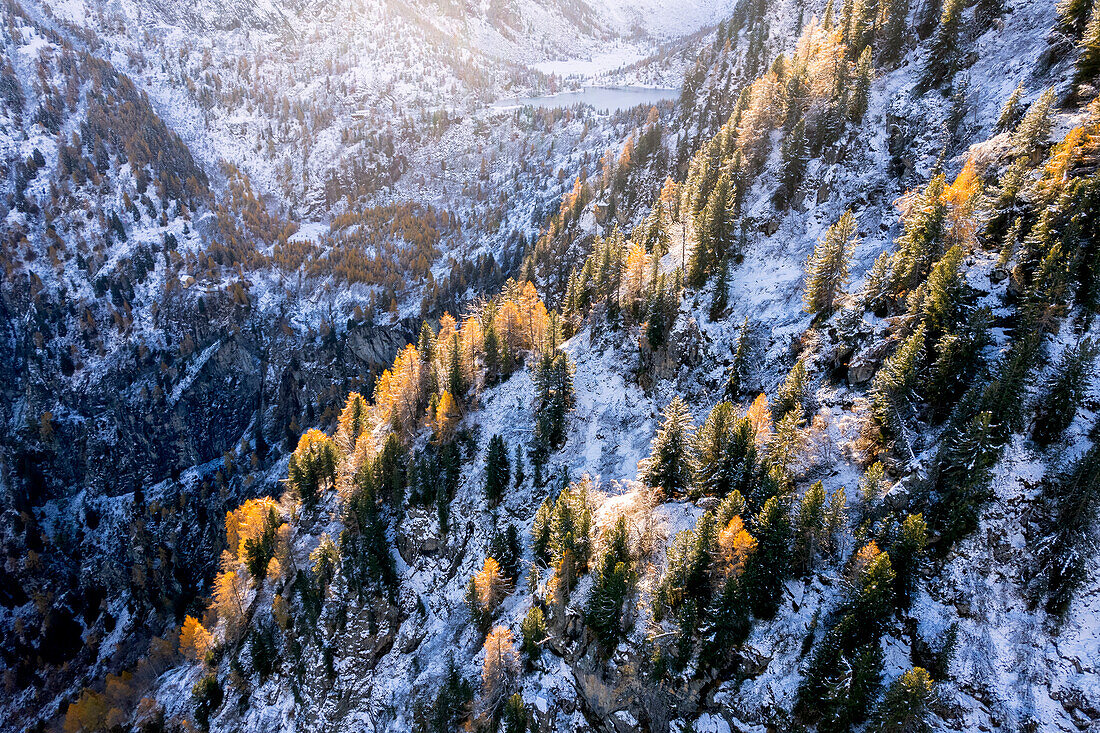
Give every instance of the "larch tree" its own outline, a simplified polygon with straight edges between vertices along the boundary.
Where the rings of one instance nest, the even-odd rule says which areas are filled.
[[[505,627],[497,626],[490,631],[483,644],[484,658],[482,673],[481,711],[489,718],[494,718],[505,701],[510,695],[521,670],[519,655],[514,646],[512,632]]]
[[[204,661],[207,652],[213,644],[213,637],[197,619],[189,615],[187,615],[182,625],[179,640],[180,651],[184,656],[193,661]]]

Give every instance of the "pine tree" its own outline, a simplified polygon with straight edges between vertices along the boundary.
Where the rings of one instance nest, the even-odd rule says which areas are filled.
[[[875,40],[877,20],[880,13],[880,0],[859,0],[853,8],[851,19],[851,26],[848,34],[849,48],[849,56],[854,59],[871,47]]]
[[[756,467],[757,452],[751,426],[747,419],[739,417],[736,410],[731,403],[721,402],[713,409],[693,440],[694,489],[699,494],[724,498],[732,492],[748,493],[751,489]]]
[[[736,217],[731,204],[731,180],[728,170],[722,172],[707,199],[707,203],[695,224],[696,242],[688,264],[688,282],[697,287],[702,286],[717,264],[723,257],[734,253],[736,242]]]
[[[337,454],[335,443],[319,430],[308,430],[301,438],[289,461],[288,476],[288,485],[306,508],[314,506],[322,490],[332,485],[336,478]]]
[[[453,659],[449,661],[448,673],[431,707],[430,714],[430,733],[451,733],[464,728],[463,723],[470,717],[470,706],[473,696],[473,691],[469,682],[462,677]]]
[[[863,305],[866,309],[879,316],[884,316],[891,301],[891,282],[893,278],[893,254],[884,251],[877,257],[868,273],[860,298]]]
[[[720,321],[728,306],[729,286],[729,264],[727,259],[723,258],[718,267],[718,278],[713,293],[709,311],[710,320],[715,322]]]
[[[825,237],[819,240],[806,264],[806,283],[803,297],[807,312],[827,318],[835,311],[838,298],[842,295],[849,278],[849,264],[855,245],[856,222],[853,213],[848,209],[836,223],[827,230]]]
[[[548,497],[537,511],[532,530],[532,550],[539,561],[547,565],[553,565],[559,562],[567,551],[582,571],[586,571],[592,547],[593,515],[594,511],[589,494],[591,480],[586,474],[581,480],[564,488],[553,501]]]
[[[824,538],[825,530],[824,522],[825,494],[822,482],[818,481],[807,490],[801,501],[795,521],[795,565],[804,576],[812,571]]]
[[[757,540],[757,548],[747,565],[744,576],[751,605],[756,617],[771,618],[778,611],[783,584],[788,576],[790,568],[791,527],[787,504],[778,497],[772,496],[766,502],[752,522],[752,532]]]
[[[909,0],[884,0],[883,5],[883,15],[880,36],[883,61],[892,63],[898,59],[905,44],[909,9]]]
[[[786,210],[793,200],[796,193],[803,180],[808,160],[806,129],[804,120],[800,119],[786,136],[783,143],[782,152],[782,166],[779,178],[779,186],[775,194],[775,203],[780,210]]]
[[[1006,101],[1003,106],[995,126],[995,130],[1000,133],[1007,132],[1015,128],[1019,122],[1024,112],[1022,104],[1022,99],[1025,92],[1023,82],[1021,81]]]
[[[540,658],[542,645],[548,637],[548,631],[545,614],[541,607],[535,605],[528,611],[521,625],[522,640],[522,650],[532,662]]]
[[[418,339],[418,351],[422,358],[426,360],[430,359],[433,352],[435,340],[435,334],[431,327],[426,321],[422,321]]]
[[[522,696],[517,692],[506,700],[501,716],[503,733],[527,733],[529,726],[528,714]]]
[[[1074,82],[1076,88],[1080,89],[1083,85],[1094,83],[1100,76],[1100,5],[1094,2],[1092,10],[1083,36],[1080,45],[1081,50],[1076,63]]]
[[[749,344],[749,326],[748,317],[746,317],[740,331],[729,369],[725,390],[729,397],[736,399],[740,396],[748,368]]]
[[[866,46],[859,58],[856,71],[856,80],[853,93],[849,103],[848,115],[850,120],[857,125],[861,123],[869,105],[870,88],[874,77],[874,72],[871,46]]]
[[[892,436],[900,436],[904,430],[904,416],[911,412],[911,403],[916,399],[915,391],[919,381],[919,370],[924,362],[925,352],[925,336],[922,324],[883,365],[876,374],[870,390],[873,414],[879,426]]]
[[[494,324],[490,320],[485,329],[483,342],[485,353],[484,358],[485,380],[487,385],[494,385],[502,378],[502,361],[501,354],[502,344]]]
[[[937,485],[939,500],[932,515],[932,525],[943,537],[946,547],[971,532],[977,526],[980,507],[987,495],[992,468],[999,455],[999,442],[992,425],[993,415],[985,410],[977,414],[945,441],[938,460],[940,467]]]
[[[558,448],[565,442],[565,418],[575,403],[575,396],[573,382],[574,369],[566,354],[560,351],[546,351],[540,358],[535,370],[534,377],[536,391],[535,410],[535,441],[545,449]]]
[[[1032,438],[1041,446],[1047,446],[1060,438],[1071,423],[1090,382],[1094,362],[1099,350],[1091,340],[1086,340],[1075,347],[1067,348],[1046,384],[1038,404]]]
[[[767,470],[767,475],[775,486],[776,490],[786,492],[792,488],[793,481],[790,474],[791,467],[802,454],[805,447],[806,437],[804,432],[800,427],[803,421],[800,412],[792,411],[777,422],[765,453],[765,463]],[[757,489],[766,488],[763,484]]]
[[[928,276],[932,267],[945,253],[948,211],[945,196],[947,186],[946,177],[942,173],[933,177],[925,189],[914,198],[904,218],[904,232],[897,241],[898,249],[892,262],[891,289],[895,295],[901,295],[916,288]]]
[[[730,577],[725,581],[722,591],[717,597],[708,615],[709,622],[703,633],[702,661],[713,669],[721,671],[731,664],[735,655],[731,654],[748,636],[751,629],[751,607],[745,589],[745,584],[737,577]]]
[[[831,496],[824,518],[825,528],[821,551],[831,557],[835,557],[841,554],[844,542],[848,532],[848,520],[846,492],[845,487],[841,486],[836,489]]]
[[[877,513],[886,488],[886,482],[884,476],[884,466],[879,460],[868,467],[860,479],[859,486],[859,491],[863,504],[865,514],[870,518],[874,518]]]
[[[509,583],[514,586],[519,577],[521,564],[523,557],[523,551],[519,538],[518,530],[514,524],[509,523],[504,531],[495,531],[489,545],[489,555],[499,562],[502,574]]]
[[[1014,147],[1019,155],[1028,156],[1033,162],[1046,149],[1052,124],[1052,112],[1055,101],[1055,94],[1052,88],[1047,88],[1030,107],[1014,131],[1012,141]]]
[[[692,418],[687,406],[678,395],[666,407],[663,414],[663,422],[652,442],[650,456],[642,461],[640,467],[640,478],[649,486],[660,489],[667,498],[681,494],[690,484],[692,467],[689,448],[693,433]]]
[[[514,470],[514,487],[518,489],[522,487],[526,477],[524,470],[524,464],[522,446],[517,443],[515,449],[513,462]]]
[[[915,667],[906,672],[895,680],[889,687],[876,711],[869,729],[875,733],[927,733],[932,730],[928,717],[935,700],[935,694],[931,677],[924,668]]]
[[[201,730],[209,730],[210,717],[221,707],[224,697],[224,691],[215,674],[211,673],[204,676],[195,684],[192,690],[192,700],[195,707],[194,715],[195,721]]]
[[[963,0],[944,0],[942,13],[939,24],[929,50],[929,54],[921,84],[924,89],[934,88],[953,77],[957,67],[957,46],[960,25],[965,4]]]
[[[932,360],[931,368],[924,380],[923,394],[932,406],[935,417],[943,417],[969,385],[982,366],[981,350],[990,342],[988,328],[993,315],[988,308],[973,309],[974,295],[961,271],[962,249],[956,244],[935,266],[924,287],[924,296],[921,308],[926,337],[926,353]]]
[[[592,590],[585,612],[586,623],[595,633],[597,638],[605,650],[614,648],[623,635],[623,606],[634,584],[633,562],[630,551],[625,518],[620,516],[604,540],[604,549],[598,560]]]
[[[805,406],[809,393],[805,363],[803,359],[798,359],[778,389],[776,401],[773,408],[773,418],[778,422],[788,415],[794,413],[801,421],[805,412]]]
[[[922,514],[909,514],[896,529],[887,551],[896,576],[894,594],[897,607],[902,610],[907,610],[911,603],[912,594],[915,588],[917,567],[926,550],[928,530]]]
[[[1059,25],[1063,31],[1074,38],[1079,37],[1086,28],[1090,15],[1090,8],[1094,9],[1095,5],[1094,0],[1061,0],[1058,6]]]
[[[510,470],[507,447],[501,435],[495,435],[489,440],[486,462],[485,491],[490,503],[495,505],[501,498],[509,483],[510,477]]]
[[[1094,527],[1100,508],[1100,447],[1093,445],[1086,454],[1063,470],[1043,480],[1040,507],[1037,513],[1039,537],[1037,559],[1037,584],[1048,612],[1054,614],[1063,613],[1069,605],[1075,591],[1088,576],[1090,567],[1094,560],[1096,547]]]

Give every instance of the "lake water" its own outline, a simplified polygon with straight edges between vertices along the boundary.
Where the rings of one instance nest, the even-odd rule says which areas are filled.
[[[548,108],[553,109],[570,107],[580,104],[589,106],[599,111],[620,111],[642,105],[651,105],[658,102],[679,100],[680,93],[679,89],[632,87],[599,87],[593,86],[577,91],[565,92],[553,95],[499,100],[492,105],[496,110],[510,110],[525,106]]]

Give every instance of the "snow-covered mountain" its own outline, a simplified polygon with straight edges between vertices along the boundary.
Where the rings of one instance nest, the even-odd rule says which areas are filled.
[[[1087,0],[870,1],[398,0],[13,0],[0,7],[0,345],[0,669],[0,730],[665,731],[1076,731],[1100,726],[1100,579],[1097,575],[1100,253],[1100,4]],[[522,100],[591,84],[678,87],[680,100],[617,110],[523,105]]]

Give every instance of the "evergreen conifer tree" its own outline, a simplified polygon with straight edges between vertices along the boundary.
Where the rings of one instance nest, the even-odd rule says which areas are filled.
[[[782,167],[779,179],[779,186],[775,195],[775,203],[779,209],[784,210],[789,207],[803,179],[808,161],[807,139],[805,121],[801,118],[786,136],[783,143],[782,154]]]
[[[632,562],[625,519],[621,515],[605,537],[603,552],[598,560],[593,586],[585,614],[586,622],[595,633],[604,649],[613,649],[623,635],[623,606],[634,582]]]
[[[779,388],[775,404],[772,412],[774,420],[778,422],[789,414],[794,413],[801,420],[805,411],[805,404],[808,397],[808,389],[806,367],[803,359],[798,359]]]
[[[895,295],[900,295],[916,288],[928,276],[932,267],[944,254],[948,212],[945,199],[946,177],[942,173],[933,177],[926,188],[915,197],[904,220],[904,232],[897,242],[898,248],[892,263],[891,288]]]
[[[879,38],[883,61],[892,63],[898,59],[906,40],[907,20],[909,12],[909,0],[884,0],[881,27]]]
[[[1058,5],[1059,25],[1062,31],[1077,39],[1085,30],[1090,16],[1090,9],[1094,9],[1095,5],[1094,0],[1062,0]]]
[[[727,258],[723,258],[720,262],[718,268],[718,278],[713,293],[709,311],[709,316],[712,321],[720,321],[728,306],[729,286],[729,264]]]
[[[1046,478],[1042,484],[1040,511],[1036,513],[1040,538],[1038,545],[1036,583],[1048,612],[1054,614],[1063,613],[1072,599],[1075,591],[1087,577],[1095,555],[1095,540],[1094,527],[1100,508],[1100,447],[1093,445],[1085,455],[1054,476]]]
[[[534,605],[527,613],[521,625],[522,643],[522,649],[531,661],[538,660],[541,654],[541,646],[548,636],[548,630],[544,611],[540,606]]]
[[[844,213],[837,222],[828,229],[825,236],[817,244],[806,265],[806,283],[803,297],[807,312],[827,318],[835,311],[837,300],[842,294],[849,277],[849,262],[855,245],[856,221],[850,210]]]
[[[1004,0],[978,0],[975,9],[975,22],[979,30],[982,31],[989,29],[997,19],[1001,17],[1004,13]]]
[[[905,610],[909,608],[916,583],[916,571],[921,558],[924,555],[927,543],[927,526],[921,514],[910,514],[897,526],[887,551],[895,574],[895,582],[894,595],[896,604],[899,609]]]
[[[1098,350],[1091,340],[1087,340],[1074,347],[1068,348],[1063,354],[1054,372],[1048,380],[1038,403],[1032,436],[1036,443],[1045,447],[1059,439],[1071,423],[1089,384]]]
[[[915,391],[919,381],[919,369],[923,364],[925,356],[925,337],[922,324],[883,365],[875,375],[870,391],[873,415],[878,423],[889,435],[898,436],[903,430],[903,416],[910,413],[909,406],[916,396]]]
[[[922,82],[923,88],[928,89],[934,88],[953,77],[957,67],[957,46],[960,26],[965,5],[964,0],[944,0],[940,22],[931,44]]]
[[[1052,88],[1048,88],[1040,96],[1028,109],[1013,133],[1013,144],[1018,154],[1028,156],[1033,162],[1045,150],[1052,125],[1052,111],[1055,101],[1055,95]]]
[[[486,463],[485,491],[490,503],[495,504],[500,500],[509,483],[510,477],[510,470],[507,447],[501,435],[495,435],[489,440]]]
[[[861,123],[868,107],[870,94],[870,87],[873,81],[874,73],[872,54],[872,47],[868,45],[864,49],[859,58],[856,71],[856,81],[852,96],[849,101],[849,119],[857,125]]]
[[[1003,106],[995,126],[997,132],[1006,132],[1014,129],[1019,122],[1024,112],[1022,104],[1022,98],[1024,94],[1024,88],[1022,80],[1008,98]]]
[[[740,395],[748,367],[749,345],[749,326],[748,317],[746,316],[739,334],[729,371],[726,386],[726,394],[736,400]]]
[[[668,497],[680,494],[689,486],[692,472],[690,446],[694,429],[691,416],[687,406],[678,395],[666,407],[663,414],[663,422],[652,443],[650,457],[642,461],[640,477],[647,485],[659,489]]]
[[[822,482],[817,481],[808,489],[801,500],[795,522],[795,565],[803,575],[809,574],[812,570],[825,534],[825,494]]]
[[[567,414],[575,405],[575,396],[573,382],[574,369],[566,354],[560,351],[546,351],[541,356],[535,370],[534,377],[536,391],[535,410],[535,441],[543,450],[560,447],[565,441],[565,423]]]
[[[722,172],[708,196],[706,205],[696,223],[696,243],[688,262],[688,282],[697,287],[702,285],[721,259],[734,251],[736,243],[736,217],[732,207],[730,194],[731,184],[729,170]]]
[[[928,719],[931,707],[936,700],[931,676],[924,668],[914,667],[899,677],[888,687],[883,699],[876,711],[869,729],[875,733],[929,733],[932,729]]]
[[[517,489],[521,487],[525,480],[524,464],[522,446],[517,443],[513,460],[514,472],[514,485]]]
[[[778,610],[783,584],[788,576],[790,567],[791,528],[787,503],[776,495],[767,500],[752,522],[752,533],[756,537],[758,544],[746,567],[744,578],[747,585],[747,592],[753,612],[760,618],[772,618]]]
[[[958,429],[945,443],[941,450],[940,469],[937,485],[939,500],[933,514],[933,527],[940,532],[947,546],[972,531],[977,525],[980,506],[987,496],[992,467],[999,456],[999,442],[992,425],[993,415],[983,410]]]
[[[1094,83],[1100,76],[1100,4],[1094,2],[1092,10],[1080,44],[1080,53],[1077,60],[1074,81],[1075,85],[1079,90],[1083,85]]]
[[[290,458],[288,472],[288,485],[297,495],[304,506],[311,507],[316,504],[320,492],[335,481],[338,455],[335,443],[319,430],[309,430],[301,438],[296,449]]]

